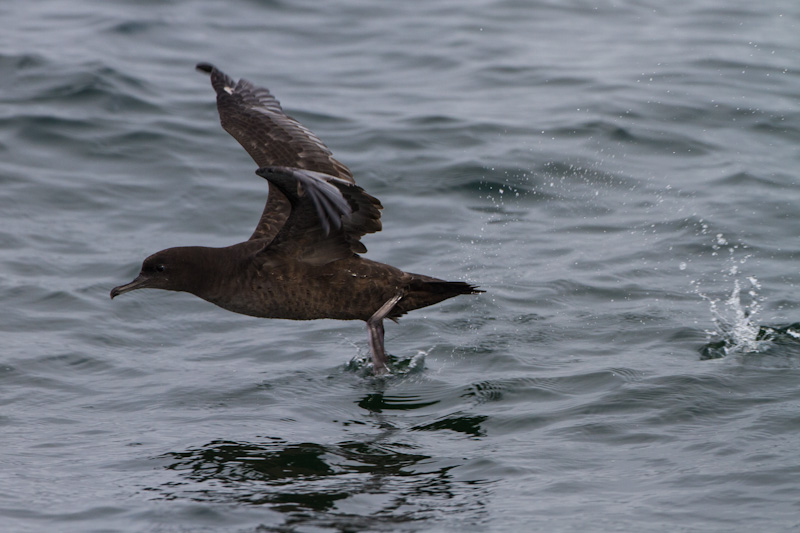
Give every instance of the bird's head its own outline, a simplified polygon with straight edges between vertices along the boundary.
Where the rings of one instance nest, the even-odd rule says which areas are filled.
[[[112,299],[124,293],[139,289],[149,288],[190,292],[196,294],[202,282],[202,272],[209,254],[205,253],[207,249],[199,247],[180,247],[163,250],[152,255],[144,260],[139,274],[132,282],[113,288],[110,293]]]

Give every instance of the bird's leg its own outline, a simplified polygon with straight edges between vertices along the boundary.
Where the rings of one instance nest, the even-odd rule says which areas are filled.
[[[383,374],[386,370],[386,365],[387,359],[384,347],[384,333],[383,320],[400,300],[404,294],[398,293],[382,305],[367,321],[367,326],[369,337],[369,341],[373,363],[374,373],[377,375]]]
[[[386,364],[387,358],[385,354],[384,341],[384,329],[382,320],[375,321],[371,319],[367,324],[369,338],[369,342],[373,364],[374,373],[377,375],[384,373],[386,370]]]

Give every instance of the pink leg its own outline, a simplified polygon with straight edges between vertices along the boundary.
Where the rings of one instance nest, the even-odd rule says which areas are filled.
[[[402,297],[402,293],[398,293],[379,308],[367,321],[367,326],[369,337],[369,341],[375,374],[379,375],[386,372],[386,365],[387,359],[384,346],[384,334],[383,319],[387,316]]]

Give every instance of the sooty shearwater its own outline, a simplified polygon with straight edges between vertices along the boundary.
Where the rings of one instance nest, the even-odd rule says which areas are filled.
[[[484,292],[465,282],[453,282],[411,273],[361,257],[367,248],[359,241],[363,235],[381,230],[381,203],[356,184],[349,169],[333,157],[331,152],[316,136],[297,121],[284,113],[279,103],[266,88],[257,87],[243,78],[237,82],[209,64],[200,62],[196,69],[210,74],[222,127],[239,142],[260,167],[255,173],[267,180],[269,189],[266,206],[254,232],[247,241],[223,248],[179,247],[162,250],[145,259],[138,277],[129,283],[113,288],[111,298],[136,289],[151,288],[188,292],[230,311],[257,317],[302,320],[321,319],[366,320],[374,372],[380,374],[386,371],[383,319],[395,320],[409,311],[431,305],[458,295]]]

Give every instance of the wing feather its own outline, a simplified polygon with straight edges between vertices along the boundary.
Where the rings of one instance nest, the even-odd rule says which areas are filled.
[[[259,87],[244,79],[237,82],[211,64],[199,63],[197,69],[210,74],[212,86],[217,94],[217,104],[222,127],[239,142],[260,167],[281,166],[304,169],[327,174],[354,183],[352,174],[346,166],[334,158],[329,148],[314,134],[296,120],[285,113],[277,100],[267,88]]]
[[[334,158],[331,152],[318,137],[293,118],[285,114],[277,99],[265,88],[256,86],[242,78],[238,82],[209,63],[199,63],[196,69],[210,74],[211,84],[217,95],[217,105],[222,127],[236,139],[260,167],[283,166],[323,173],[354,184],[352,174],[346,166]],[[270,183],[268,200],[250,240],[263,239],[270,241],[276,236],[287,221],[291,211],[290,202],[280,190]]]
[[[295,254],[302,260],[315,264],[323,264],[366,251],[366,247],[360,241],[361,236],[381,230],[380,211],[382,207],[379,201],[354,184],[336,177],[312,171],[283,167],[264,167],[257,170],[257,174],[265,178],[283,194],[291,205],[291,212],[286,222],[269,247],[276,251]]]

